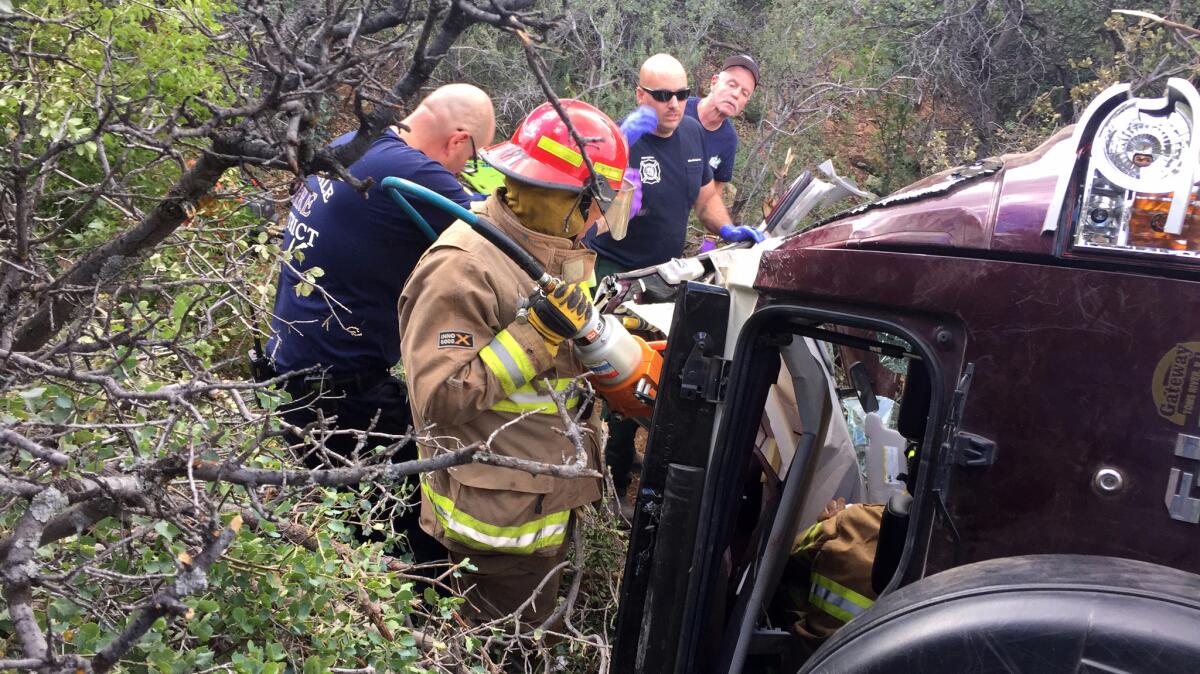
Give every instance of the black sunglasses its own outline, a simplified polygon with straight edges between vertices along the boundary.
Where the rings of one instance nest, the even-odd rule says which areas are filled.
[[[680,101],[686,100],[690,94],[690,88],[685,88],[673,91],[671,90],[651,89],[640,85],[638,87],[651,96],[655,100],[662,103],[666,103],[673,97]]]
[[[471,175],[478,172],[479,155],[478,157],[477,149],[472,136],[468,135],[469,140],[471,147],[471,157],[465,165],[461,172],[463,175]]]

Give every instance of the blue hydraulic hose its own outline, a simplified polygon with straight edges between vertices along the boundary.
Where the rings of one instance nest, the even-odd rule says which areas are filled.
[[[421,199],[448,212],[455,217],[473,226],[478,218],[477,214],[463,207],[445,196],[412,181],[396,177],[385,177],[381,184],[384,188],[401,192]]]
[[[401,184],[408,181],[395,177],[387,177],[382,180],[381,185],[406,214],[431,241],[435,241],[438,235],[428,223],[415,209],[408,201],[401,192],[405,186]],[[421,187],[414,184],[408,183],[414,187]]]
[[[477,232],[500,249],[542,287],[551,287],[558,282],[547,274],[544,269],[532,256],[509,237],[480,215],[465,208],[448,198],[425,187],[408,180],[396,177],[387,177],[382,180],[381,184],[433,241],[437,238],[431,227],[415,211],[405,198],[404,194],[421,199],[446,211],[469,225]]]

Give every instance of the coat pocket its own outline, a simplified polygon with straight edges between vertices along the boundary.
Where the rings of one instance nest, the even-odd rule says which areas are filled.
[[[548,507],[546,494],[522,491],[489,489],[470,486],[448,476],[442,479],[428,474],[422,477],[422,491],[432,510],[444,541],[457,547],[493,553],[542,556],[555,554],[564,542],[571,515],[571,508],[555,509]]]

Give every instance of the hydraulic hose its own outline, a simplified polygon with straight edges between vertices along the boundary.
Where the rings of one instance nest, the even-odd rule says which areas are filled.
[[[381,184],[408,213],[412,208],[403,195],[407,195],[421,199],[448,212],[466,223],[510,258],[545,290],[552,289],[557,282],[532,256],[493,224],[480,215],[463,207],[442,195],[406,179],[394,177],[386,177]],[[419,224],[429,225],[421,218]],[[415,210],[411,210],[410,217],[415,214]],[[428,234],[433,231],[430,227]]]
[[[654,390],[662,360],[644,341],[629,333],[612,315],[602,316],[595,307],[589,306],[589,314],[583,327],[572,339],[576,353],[585,366],[602,377],[606,383],[598,387],[614,409],[628,415],[649,417],[649,406],[642,389]],[[407,195],[421,199],[457,217],[498,248],[535,281],[544,294],[552,291],[562,282],[548,273],[535,259],[507,235],[480,215],[467,209],[439,194],[405,179],[386,177],[381,184],[400,202]]]
[[[438,235],[428,223],[415,209],[408,201],[395,184],[403,179],[392,177],[387,177],[382,181],[381,185],[406,214],[429,239],[431,242],[436,240]]]

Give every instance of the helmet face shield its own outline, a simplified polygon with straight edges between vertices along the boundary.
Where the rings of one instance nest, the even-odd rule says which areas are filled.
[[[629,221],[632,216],[632,205],[635,188],[634,183],[628,178],[622,178],[621,187],[614,191],[607,181],[601,181],[600,185],[593,184],[588,188],[592,191],[595,204],[600,208],[601,217],[598,223],[598,232],[603,234],[606,230],[616,240],[622,240],[626,235]]]

